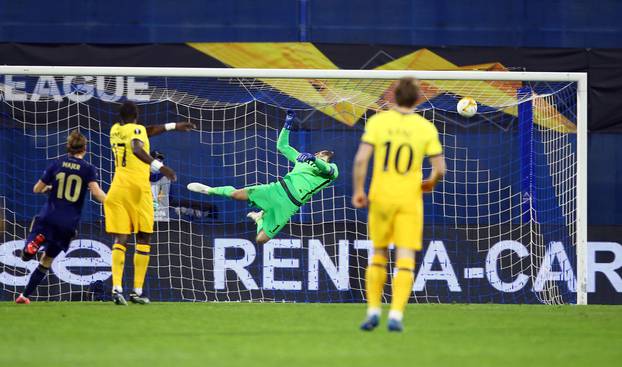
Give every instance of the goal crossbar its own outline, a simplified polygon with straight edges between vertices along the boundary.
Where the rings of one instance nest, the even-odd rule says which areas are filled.
[[[307,79],[311,78],[324,79],[398,79],[404,77],[413,77],[424,80],[479,80],[518,81],[522,80],[537,81],[558,81],[579,82],[587,80],[587,73],[567,72],[532,72],[474,71],[450,70],[446,71],[436,70],[369,70],[315,69],[266,69],[244,68],[191,68],[169,67],[126,67],[60,66],[5,66],[0,66],[0,74],[18,75],[82,76],[87,75],[110,76],[156,76],[179,77],[220,77],[243,78],[276,78]]]

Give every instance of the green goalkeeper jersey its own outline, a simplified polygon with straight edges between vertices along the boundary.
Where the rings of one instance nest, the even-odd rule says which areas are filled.
[[[298,151],[289,145],[289,137],[290,131],[286,129],[282,129],[277,142],[277,148],[287,159],[295,164],[294,169],[287,174],[282,180],[285,184],[289,192],[287,196],[291,195],[290,199],[299,203],[298,205],[303,205],[311,199],[312,195],[326,187],[338,177],[338,168],[336,164],[326,162],[321,159],[316,159],[315,162],[299,162],[295,159],[300,155]]]

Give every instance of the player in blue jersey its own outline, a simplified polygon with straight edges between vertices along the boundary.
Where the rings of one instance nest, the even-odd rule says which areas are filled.
[[[86,195],[88,188],[96,200],[103,203],[106,195],[97,182],[97,172],[95,167],[83,159],[86,152],[87,139],[75,129],[68,137],[66,146],[68,154],[56,160],[49,165],[33,188],[34,193],[48,193],[48,198],[38,215],[34,218],[29,235],[22,253],[22,260],[27,261],[34,259],[39,251],[43,252],[39,265],[33,272],[25,289],[15,301],[21,304],[30,304],[29,297],[46,275],[55,257],[62,251],[67,251],[71,240],[75,237]]]

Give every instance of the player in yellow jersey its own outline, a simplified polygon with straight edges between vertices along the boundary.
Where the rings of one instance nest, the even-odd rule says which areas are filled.
[[[150,239],[154,223],[154,210],[149,178],[151,171],[161,173],[172,181],[176,181],[176,174],[172,169],[153,159],[149,153],[150,149],[149,137],[171,130],[189,131],[195,126],[188,122],[144,126],[138,123],[138,107],[132,102],[126,102],[119,108],[120,121],[112,126],[110,133],[111,148],[114,154],[115,168],[114,177],[104,207],[106,226],[106,231],[114,237],[112,255],[113,301],[119,305],[127,305],[122,288],[122,279],[127,241],[130,235],[136,233],[136,246],[134,256],[134,288],[129,299],[134,303],[145,304],[150,300],[141,294],[149,261]]]
[[[396,264],[397,272],[392,281],[392,298],[388,325],[389,331],[402,331],[403,313],[411,293],[414,279],[415,252],[422,249],[423,221],[423,192],[431,192],[434,186],[445,174],[445,161],[437,130],[431,122],[413,111],[421,94],[414,78],[402,78],[395,90],[396,107],[391,110],[378,113],[368,120],[355,159],[353,170],[353,206],[360,209],[369,205],[369,218],[368,227],[374,250],[370,263],[366,270],[367,317],[360,328],[364,330],[373,330],[380,322],[382,290],[387,277],[388,245],[392,242],[396,248]],[[364,187],[368,164],[373,153],[374,157],[373,171],[369,197],[365,194]],[[422,164],[425,156],[429,157],[433,172],[423,181]]]

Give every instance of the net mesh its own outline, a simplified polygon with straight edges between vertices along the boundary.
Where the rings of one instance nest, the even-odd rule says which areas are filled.
[[[165,163],[177,171],[179,182],[172,183],[154,178],[152,189],[159,204],[146,289],[153,300],[236,301],[360,302],[364,300],[364,271],[372,250],[366,228],[367,213],[350,206],[351,163],[367,118],[392,106],[393,80],[187,78],[156,77],[137,79],[126,77],[14,77],[2,84],[1,123],[0,207],[1,225],[0,279],[2,300],[13,299],[25,284],[36,263],[23,263],[18,257],[31,220],[46,198],[32,194],[31,188],[49,161],[65,154],[65,138],[76,127],[90,140],[86,159],[98,167],[104,191],[109,188],[114,168],[108,137],[119,103],[127,98],[140,100],[141,121],[150,124],[189,120],[197,124],[196,131],[185,134],[174,132],[151,138],[151,147],[165,154]],[[418,257],[412,302],[484,302],[558,303],[575,302],[576,184],[576,84],[566,82],[423,80],[421,84],[425,99],[416,109],[439,129],[449,173],[431,195],[425,197],[424,251]],[[245,216],[250,209],[242,203],[187,192],[186,183],[197,181],[213,186],[233,185],[238,188],[273,182],[293,167],[276,149],[276,141],[287,108],[297,111],[297,125],[289,142],[300,151],[334,150],[341,177],[302,207],[276,239],[263,246],[254,245],[255,226]],[[110,287],[110,238],[105,233],[101,206],[92,201],[86,204],[79,235],[68,254],[62,254],[33,298],[44,300],[85,300]],[[456,114],[456,102],[463,96],[473,97],[478,103],[478,113],[470,119]],[[126,261],[125,286],[131,286],[131,261]]]

